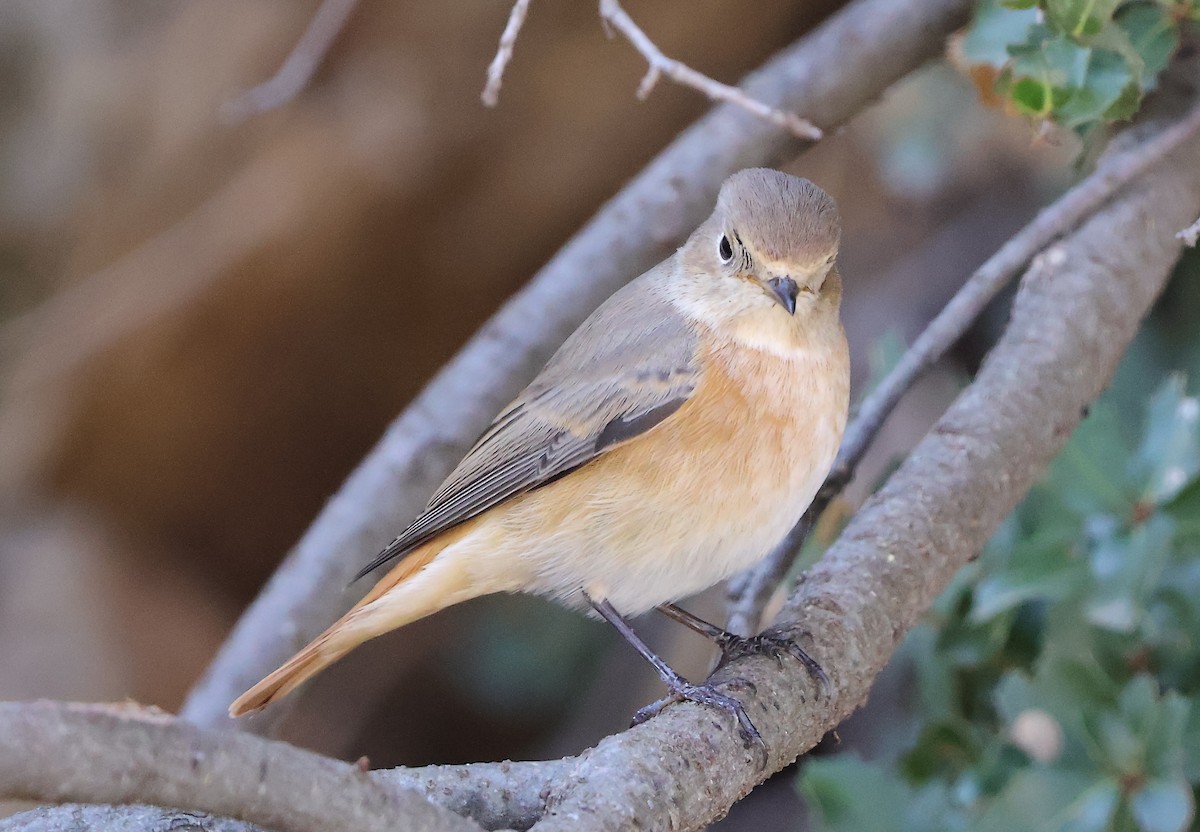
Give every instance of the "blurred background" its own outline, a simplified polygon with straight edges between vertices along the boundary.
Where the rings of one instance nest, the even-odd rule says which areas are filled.
[[[313,2],[210,0],[5,0],[0,18],[0,698],[131,699],[175,710],[242,610],[326,500],[430,375],[612,194],[709,105],[697,93],[662,83],[644,103],[634,96],[645,65],[626,42],[606,39],[591,3],[534,5],[495,109],[483,108],[478,95],[510,7],[507,2],[361,3],[310,86],[284,108],[232,124],[220,106],[275,72],[316,9]],[[968,77],[941,63],[923,69],[786,169],[816,181],[838,200],[844,220],[845,317],[855,363],[855,395],[982,261],[1073,178],[1077,145],[1071,136],[1040,137],[1026,121],[986,107]],[[531,598],[489,598],[458,607],[365,646],[315,684],[283,730],[288,740],[377,766],[574,754],[625,724],[636,708],[660,695],[655,677],[604,627]],[[665,52],[730,83],[842,5],[836,1],[756,4],[754,15],[724,0],[660,3],[630,1],[626,8]],[[924,432],[975,366],[1003,317],[995,314],[914,391],[890,423],[850,494],[853,503]],[[789,781],[737,808],[721,828],[794,829],[797,806]],[[403,679],[378,713],[348,714],[338,709],[339,692],[363,675],[386,672]],[[645,619],[648,636],[684,673],[702,674],[712,657],[699,639]],[[719,619],[719,593],[693,604]]]

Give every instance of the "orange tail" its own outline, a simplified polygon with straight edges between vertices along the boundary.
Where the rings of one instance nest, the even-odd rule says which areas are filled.
[[[280,667],[235,700],[229,708],[230,716],[237,717],[255,711],[285,696],[309,678],[318,673],[367,640],[466,599],[487,592],[486,588],[473,592],[462,585],[462,571],[446,562],[425,570],[445,548],[462,536],[466,530],[459,528],[415,550],[381,579],[364,598],[329,628]]]

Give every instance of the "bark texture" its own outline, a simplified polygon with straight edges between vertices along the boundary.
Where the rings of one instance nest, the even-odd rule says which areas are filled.
[[[0,820],[0,832],[112,832],[264,832],[260,826],[203,813],[197,813],[140,804],[120,806],[81,804],[62,804],[55,806],[44,806]]]
[[[476,823],[431,803],[415,791],[387,787],[353,765],[238,732],[204,730],[154,709],[117,705],[69,705],[43,703],[0,703],[0,796],[41,801],[116,804],[145,803],[228,816],[283,832],[323,832],[336,829],[393,831],[398,825],[419,832],[469,832],[481,829]]]

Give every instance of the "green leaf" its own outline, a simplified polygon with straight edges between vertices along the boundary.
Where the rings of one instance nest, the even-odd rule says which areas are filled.
[[[1169,781],[1151,780],[1132,794],[1130,805],[1133,817],[1144,832],[1183,832],[1188,826],[1194,814],[1193,793],[1186,781],[1179,779]]]
[[[1127,538],[1115,537],[1100,541],[1093,551],[1090,565],[1095,584],[1095,588],[1085,607],[1087,619],[1095,625],[1120,633],[1132,633],[1141,622],[1147,605],[1170,558],[1174,524],[1169,517],[1159,513],[1133,529]]]
[[[1049,601],[1065,598],[1087,575],[1086,563],[1075,552],[1075,529],[1052,528],[1040,531],[1016,544],[1003,567],[994,571],[980,581],[973,595],[970,616],[971,622],[980,623],[1024,602],[1035,599]]]
[[[1041,25],[1031,27],[1028,41],[1009,49],[1013,57],[1012,71],[1016,78],[1031,78],[1042,82],[1057,95],[1065,97],[1070,89],[1082,85],[1086,74],[1089,55],[1091,50],[1072,41],[1064,36],[1054,34]]]
[[[1128,120],[1134,116],[1140,107],[1142,96],[1137,83],[1131,81],[1123,90],[1117,99],[1103,114],[1103,119],[1110,123]]]
[[[989,65],[998,69],[1006,65],[1010,61],[1009,46],[1026,42],[1030,28],[1036,24],[1038,13],[1032,0],[1027,0],[1018,4],[1000,3],[995,0],[984,0],[976,6],[974,18],[963,41],[963,54],[969,63]]]
[[[1114,17],[1116,26],[1125,34],[1131,46],[1141,58],[1142,66],[1138,76],[1141,91],[1150,91],[1156,87],[1158,78],[1167,65],[1179,44],[1179,30],[1166,8],[1156,2],[1135,2],[1124,5]]]
[[[1087,736],[1091,740],[1098,764],[1132,776],[1140,774],[1145,758],[1145,746],[1141,739],[1119,715],[1109,712],[1085,712],[1083,720]]]
[[[1200,550],[1200,480],[1196,480],[1178,492],[1175,497],[1163,506],[1163,511],[1176,522],[1175,539],[1177,546]]]
[[[901,767],[906,776],[916,782],[922,782],[943,774],[954,775],[976,762],[982,751],[980,739],[967,720],[959,718],[929,724],[921,734],[912,750],[902,758]]]
[[[1116,410],[1104,402],[1098,402],[1084,421],[1079,425],[1066,446],[1052,465],[1046,487],[1079,515],[1104,514],[1126,516],[1132,508],[1133,496],[1126,487],[1129,452]]]
[[[1112,786],[1108,781],[1090,776],[1086,773],[1048,767],[1029,767],[1016,773],[1001,795],[989,805],[972,828],[974,832],[1040,832],[1058,829],[1065,825],[1093,817],[1111,803]],[[1104,827],[1086,826],[1082,828],[1102,829]]]
[[[1169,501],[1192,482],[1200,471],[1200,400],[1185,395],[1185,386],[1181,376],[1172,376],[1153,396],[1148,406],[1145,438],[1132,463],[1133,474],[1142,481],[1141,489],[1144,501],[1159,504]]]
[[[1181,738],[1181,744],[1185,752],[1183,766],[1183,772],[1186,779],[1192,783],[1200,783],[1200,707],[1190,709],[1189,718]]]
[[[1129,684],[1131,688],[1140,682],[1149,690],[1150,701],[1131,704],[1122,696],[1122,714],[1137,734],[1143,738],[1147,748],[1144,774],[1161,779],[1171,779],[1182,776],[1184,764],[1184,749],[1182,741],[1186,735],[1191,707],[1190,701],[1175,692],[1169,692],[1159,697],[1157,683],[1150,676],[1139,676]]]
[[[799,785],[800,790],[821,828],[829,830],[869,830],[873,832],[903,832],[903,807],[907,805],[911,792],[905,784],[881,766],[867,763],[852,754],[841,754],[831,758],[811,760],[804,768]]]
[[[914,628],[905,640],[903,648],[912,661],[916,678],[920,709],[927,719],[936,720],[940,719],[951,720],[958,714],[958,695],[954,665],[937,648],[937,631],[925,623]]]
[[[1039,117],[1046,117],[1053,108],[1053,89],[1044,81],[1031,78],[1020,78],[1013,83],[1009,90],[1009,94],[1015,104],[1021,109],[1031,115]]]
[[[1058,717],[1066,724],[1076,722],[1081,711],[1114,707],[1121,689],[1120,683],[1104,670],[1094,653],[1094,643],[1088,628],[1077,626],[1072,632],[1064,632],[1060,626],[1043,652],[1035,669],[1036,703]],[[1063,611],[1062,619],[1072,614]]]
[[[1111,18],[1119,0],[1045,0],[1046,15],[1054,26],[1074,38],[1083,38],[1095,35],[1101,31]]]
[[[1077,798],[1069,808],[1060,827],[1061,832],[1099,832],[1107,830],[1120,801],[1120,785],[1108,778],[1097,781]]]
[[[1132,90],[1134,106],[1139,99],[1134,72],[1125,58],[1117,52],[1101,49],[1083,50],[1086,55],[1086,66],[1081,80],[1055,114],[1059,121],[1069,126],[1078,126],[1103,118],[1112,118],[1113,109],[1122,103],[1122,97],[1126,90]]]

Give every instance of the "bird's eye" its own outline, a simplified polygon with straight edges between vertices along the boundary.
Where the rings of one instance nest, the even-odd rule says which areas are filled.
[[[731,244],[727,236],[723,234],[719,239],[718,248],[718,252],[721,262],[727,264],[733,259],[733,253]]]

